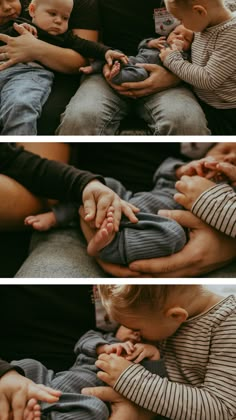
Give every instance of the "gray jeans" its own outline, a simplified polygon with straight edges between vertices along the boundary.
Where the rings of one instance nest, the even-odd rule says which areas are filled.
[[[86,243],[81,233],[73,228],[53,230],[47,233],[34,233],[31,243],[30,251],[28,257],[16,275],[19,278],[104,278],[109,277],[99,266],[93,258],[88,256],[86,250]],[[203,277],[210,278],[232,278],[236,277],[236,261]]]
[[[49,95],[53,81],[54,76],[53,72],[43,68],[35,67],[29,64],[19,63],[0,72],[0,88],[1,94],[0,117],[1,135],[37,135],[37,119],[41,116],[42,107],[46,101]]]
[[[101,75],[95,74],[84,78],[77,92],[71,100],[62,116],[62,121],[56,133],[60,135],[115,135],[121,122],[129,113],[131,109],[142,119],[147,123],[151,131],[155,135],[209,135],[204,114],[192,92],[183,85],[134,100],[125,98],[115,92]]]

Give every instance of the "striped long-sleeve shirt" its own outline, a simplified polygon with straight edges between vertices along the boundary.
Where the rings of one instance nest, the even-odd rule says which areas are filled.
[[[223,420],[236,419],[236,301],[234,296],[229,296],[204,313],[188,320],[180,327],[174,335],[161,344],[161,350],[164,354],[165,365],[168,373],[168,378],[161,378],[157,375],[152,374],[139,365],[132,364],[121,374],[114,386],[115,390],[133,402],[155,413],[173,420]]]
[[[223,109],[236,108],[236,45],[235,41],[236,37],[236,16],[234,15],[230,20],[212,27],[207,28],[202,32],[196,33],[192,44],[191,63],[183,59],[182,54],[178,51],[172,52],[164,61],[165,66],[183,80],[193,86],[195,92],[200,99],[213,107]]]
[[[191,211],[198,217],[208,224],[225,234],[230,236],[236,239],[236,193],[229,185],[225,184],[218,184],[203,192],[193,204]]]

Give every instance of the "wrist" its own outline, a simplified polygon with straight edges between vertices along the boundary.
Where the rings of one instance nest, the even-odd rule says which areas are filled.
[[[103,345],[99,345],[96,350],[97,355],[99,355],[105,353],[106,353],[108,346],[109,345],[105,344]]]

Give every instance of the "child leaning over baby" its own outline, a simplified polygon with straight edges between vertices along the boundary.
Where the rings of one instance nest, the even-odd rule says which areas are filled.
[[[169,376],[161,378],[158,374],[152,374],[139,364],[135,364],[130,361],[115,354],[103,354],[99,356],[96,366],[100,369],[99,378],[105,382],[121,395],[136,404],[136,416],[130,418],[153,419],[157,414],[173,420],[227,420],[234,419],[236,415],[236,356],[235,352],[236,340],[236,301],[234,295],[224,298],[215,294],[200,285],[101,285],[99,289],[103,304],[111,318],[140,333],[141,336],[150,341],[157,341],[161,356],[164,356],[164,362]],[[138,409],[144,409],[149,410],[149,417],[138,416]],[[96,390],[91,389],[82,391],[88,395],[96,395]]]
[[[236,219],[234,210],[236,206],[236,195],[232,187],[236,179],[236,167],[233,165],[236,161],[234,157],[235,143],[229,143],[226,151],[215,157],[209,157],[186,164],[174,159],[167,159],[158,169],[154,177],[155,183],[153,191],[134,194],[127,190],[118,182],[110,178],[106,178],[106,184],[122,198],[139,208],[140,212],[136,214],[139,222],[133,223],[122,217],[119,231],[115,232],[113,226],[113,208],[109,209],[106,219],[100,229],[91,230],[81,217],[81,227],[85,234],[89,231],[90,239],[88,249],[90,255],[97,255],[105,261],[126,265],[135,260],[154,258],[171,254],[180,250],[185,244],[187,240],[185,231],[176,222],[156,214],[159,209],[171,209],[183,207],[191,211],[207,223],[226,234],[235,237],[236,229]],[[74,217],[78,218],[78,209],[72,203],[58,205],[53,208],[53,212],[27,217],[25,223],[38,230],[47,230],[54,226],[67,224]],[[215,178],[217,184],[208,178]]]

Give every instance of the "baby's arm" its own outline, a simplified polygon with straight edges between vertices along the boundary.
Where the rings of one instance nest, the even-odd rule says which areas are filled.
[[[166,43],[166,37],[164,36],[160,36],[162,37],[151,39],[150,42],[149,40],[147,44],[149,48],[153,48],[161,50],[164,46]]]

